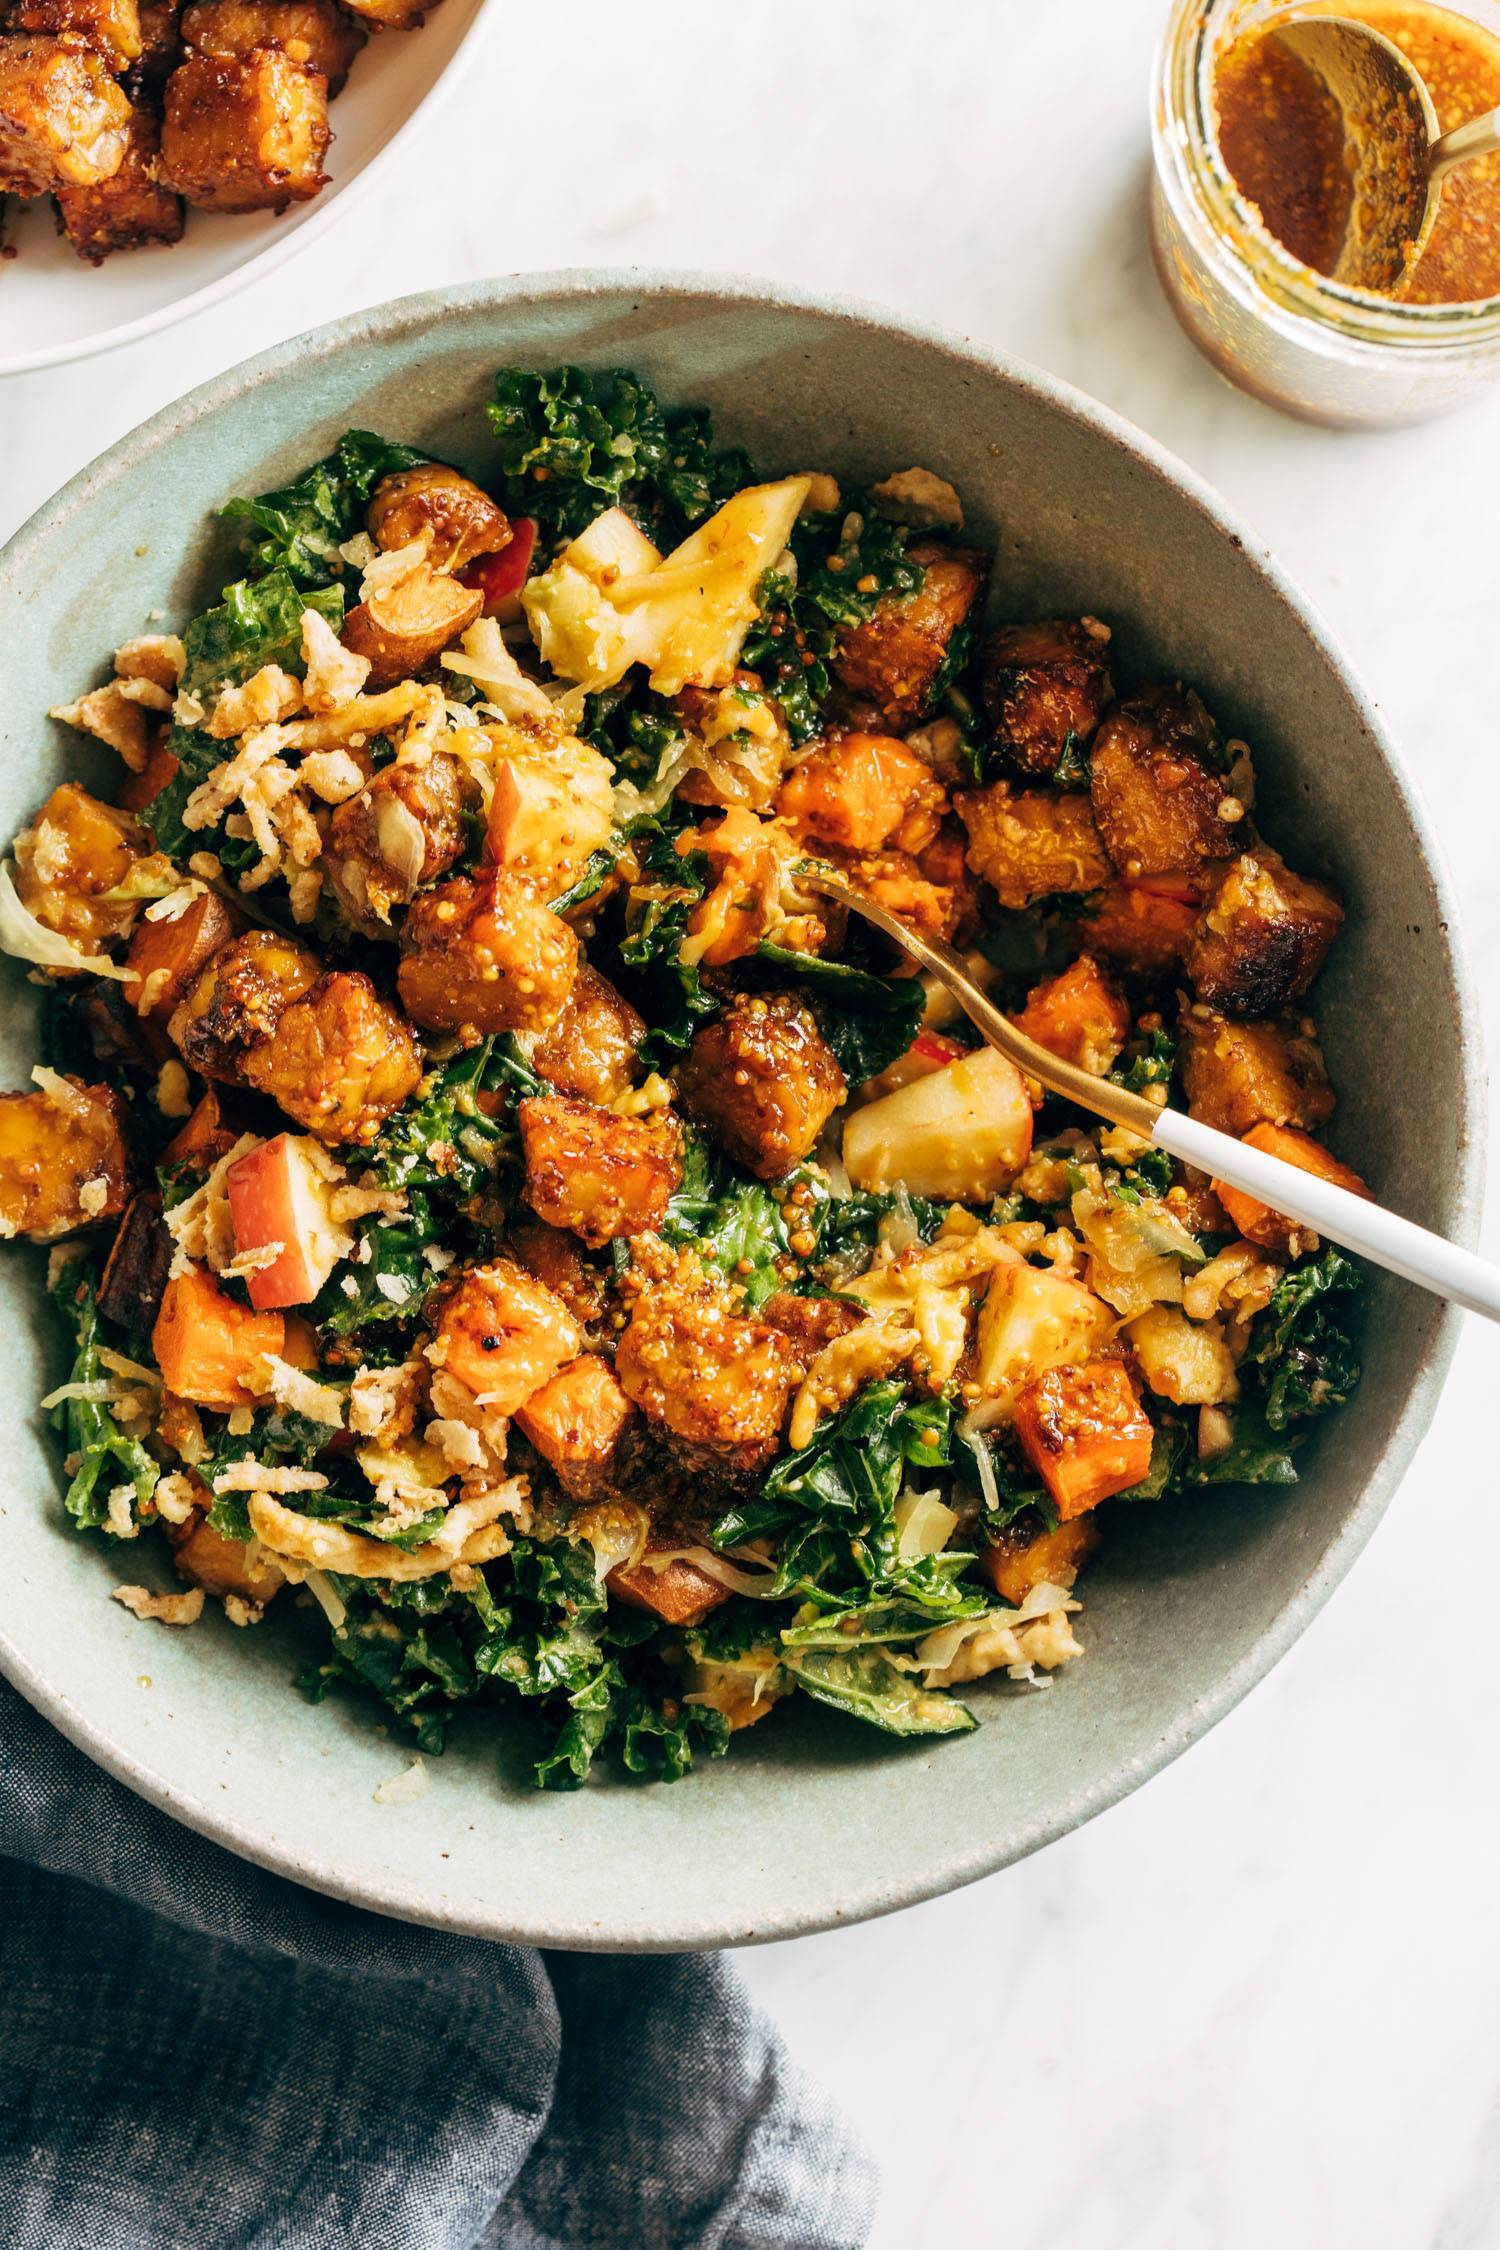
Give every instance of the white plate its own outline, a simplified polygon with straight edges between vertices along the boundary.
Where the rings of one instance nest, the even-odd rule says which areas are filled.
[[[460,60],[472,61],[487,0],[443,0],[419,29],[374,33],[356,60],[348,84],[331,107],[334,141],[328,159],[330,182],[317,198],[277,214],[219,215],[189,210],[185,237],[177,244],[118,254],[96,269],[83,262],[56,231],[51,198],[7,206],[5,240],[19,254],[0,262],[0,376],[30,371],[129,343],[222,299],[267,272],[336,221],[393,158],[412,123],[456,80]]]

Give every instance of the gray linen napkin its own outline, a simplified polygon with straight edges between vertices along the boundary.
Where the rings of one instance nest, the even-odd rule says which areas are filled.
[[[414,1928],[336,1903],[242,1862],[176,1824],[94,1767],[0,1681],[0,2243],[12,2250],[600,2250],[856,2250],[866,2239],[875,2196],[874,2168],[831,2103],[802,2078],[721,1957],[639,1959],[545,1954]]]

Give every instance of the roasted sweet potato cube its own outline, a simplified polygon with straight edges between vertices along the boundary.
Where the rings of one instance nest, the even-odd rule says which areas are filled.
[[[370,663],[369,684],[376,688],[411,678],[457,642],[465,630],[482,614],[483,590],[466,586],[454,578],[421,563],[411,575],[369,596],[346,614],[339,636],[346,648]]]
[[[621,1388],[608,1362],[597,1353],[584,1353],[536,1391],[516,1413],[516,1423],[550,1467],[565,1491],[581,1500],[598,1498],[619,1485],[623,1449],[637,1412]]]
[[[110,896],[122,888],[144,852],[148,840],[136,820],[92,796],[77,783],[67,782],[55,789],[30,827],[14,839],[15,887],[22,904],[42,923],[90,953],[126,932],[139,909],[138,901]]]
[[[1321,970],[1344,916],[1342,906],[1331,886],[1293,873],[1275,852],[1260,845],[1231,862],[1202,910],[1185,960],[1186,973],[1199,1000],[1237,1018],[1270,1016],[1306,991]]]
[[[118,1095],[104,1086],[90,1086],[70,1077],[25,1094],[0,1095],[0,1236],[27,1235],[36,1240],[50,1240],[119,1215],[127,1200],[127,1154],[123,1134],[123,1106]]]
[[[645,1556],[635,1564],[618,1566],[608,1574],[607,1587],[619,1600],[634,1608],[650,1611],[670,1626],[687,1629],[700,1624],[729,1597],[729,1588],[680,1554],[663,1563],[651,1563],[652,1546],[649,1542]]]
[[[1367,1199],[1372,1192],[1362,1178],[1304,1131],[1263,1122],[1241,1136],[1247,1146],[1266,1151],[1301,1170]],[[1314,1231],[1273,1210],[1250,1195],[1219,1180],[1213,1180],[1212,1187],[1239,1233],[1247,1240],[1283,1256],[1297,1255],[1314,1244]]]
[[[1101,1077],[1110,1070],[1129,1033],[1131,1018],[1129,1004],[1092,958],[1085,953],[1056,976],[1033,988],[1022,1011],[1013,1019],[1017,1028],[1056,1056]]]
[[[149,1335],[159,1312],[168,1277],[173,1249],[172,1239],[164,1223],[162,1195],[154,1189],[135,1195],[125,1210],[100,1278],[96,1300],[101,1314],[123,1328]]]
[[[234,909],[214,892],[206,891],[195,897],[176,918],[152,920],[146,915],[138,922],[125,958],[133,980],[124,988],[138,1014],[166,1023],[203,967],[234,938],[242,925]]]
[[[546,1096],[522,1100],[517,1112],[525,1162],[524,1196],[538,1216],[549,1224],[568,1229],[596,1247],[616,1238],[653,1231],[663,1220],[668,1202],[681,1177],[681,1129],[669,1111],[638,1118],[626,1117],[569,1096]]]
[[[232,1147],[238,1135],[224,1122],[218,1093],[211,1087],[206,1089],[179,1130],[160,1153],[159,1164],[164,1171],[180,1163],[192,1162],[196,1169],[207,1171]]]
[[[729,1288],[688,1250],[674,1253],[659,1243],[638,1244],[623,1286],[631,1317],[617,1345],[615,1371],[626,1393],[665,1434],[681,1458],[706,1474],[733,1484],[755,1476],[776,1454],[792,1391],[801,1378],[801,1361],[786,1336],[765,1321],[737,1314]]]
[[[1236,848],[1234,826],[1219,813],[1235,803],[1209,760],[1215,738],[1212,721],[1195,695],[1155,687],[1125,700],[1103,721],[1095,738],[1091,761],[1091,795],[1095,820],[1114,868],[1130,882],[1228,857]]]
[[[120,166],[109,180],[90,186],[63,186],[56,193],[66,238],[84,260],[96,265],[113,253],[156,244],[172,244],[180,240],[184,225],[183,202],[158,178],[159,134],[155,117],[137,107],[130,122],[126,150]],[[150,802],[162,784],[157,782],[137,799],[141,807]]]
[[[336,971],[325,974],[282,1013],[269,1037],[250,1049],[245,1060],[245,1080],[320,1139],[329,1143],[368,1143],[386,1117],[412,1094],[422,1075],[421,1052],[408,1024],[361,971]]]
[[[890,844],[915,855],[933,841],[945,804],[945,793],[929,767],[897,737],[847,730],[818,745],[793,768],[781,788],[777,809],[805,836],[821,844],[852,852],[875,852]]]
[[[607,1279],[598,1266],[590,1260],[576,1235],[520,1211],[510,1220],[505,1247],[516,1262],[560,1298],[576,1322],[585,1328],[597,1320],[604,1306]]]
[[[231,1084],[244,1082],[247,1053],[272,1033],[285,1010],[315,984],[322,972],[318,958],[305,948],[275,932],[256,929],[232,941],[208,961],[170,1017],[169,1034],[190,1067],[204,1076]]]
[[[1077,620],[1052,620],[1003,627],[986,642],[981,664],[981,695],[995,748],[1024,776],[1052,779],[1066,750],[1086,748],[1113,697],[1108,628],[1090,617]]]
[[[571,928],[518,879],[501,869],[485,869],[474,877],[456,877],[419,897],[402,926],[398,987],[404,1007],[419,1025],[484,1033],[518,1030],[544,1031],[555,1021],[571,991],[578,967],[579,944]]]
[[[381,769],[361,791],[341,804],[331,817],[323,857],[338,894],[357,921],[389,922],[392,907],[408,903],[420,888],[432,883],[459,860],[467,843],[465,780],[457,759],[439,751],[423,765],[392,764]]]
[[[1019,1608],[1036,1585],[1051,1584],[1071,1588],[1081,1567],[1098,1544],[1098,1526],[1092,1518],[1083,1516],[1058,1524],[1056,1528],[1033,1535],[1016,1525],[1008,1526],[981,1548],[978,1564],[1001,1600]]]
[[[1260,1123],[1315,1129],[1333,1113],[1335,1100],[1311,1020],[1290,1016],[1263,1022],[1239,1022],[1223,1016],[1200,1002],[1183,1008],[1179,1029],[1179,1057],[1190,1115],[1206,1124],[1241,1137]]]
[[[161,175],[165,183],[196,207],[232,212],[285,209],[291,202],[312,198],[324,184],[322,161],[330,140],[326,79],[277,50],[262,47],[245,56],[189,55],[166,85],[161,142]]]
[[[213,56],[245,56],[257,49],[278,48],[294,62],[326,77],[330,99],[341,91],[353,59],[365,42],[366,33],[334,0],[197,0],[182,11],[181,36],[187,48]]]
[[[1018,791],[1003,781],[955,797],[954,806],[969,833],[968,861],[971,868],[993,886],[1003,907],[1018,909],[1051,895],[1094,891],[1108,880],[1110,871],[1088,796],[1080,792]]]
[[[581,1351],[582,1340],[578,1327],[560,1298],[511,1260],[501,1259],[467,1272],[440,1304],[429,1360],[501,1415],[513,1415]]]
[[[136,0],[15,0],[9,14],[7,28],[15,32],[68,35],[91,46],[116,74],[138,59],[142,49],[141,26]]]
[[[923,569],[923,584],[913,593],[884,599],[869,619],[854,628],[843,641],[832,668],[851,708],[869,711],[887,729],[911,725],[928,713],[935,684],[954,634],[962,627],[984,591],[987,558],[971,551],[924,540],[908,548],[908,559]]]
[[[280,1311],[255,1312],[220,1288],[211,1272],[196,1265],[169,1278],[152,1334],[152,1351],[168,1391],[195,1404],[223,1411],[259,1402],[254,1383],[266,1356],[286,1356],[288,1323]]]
[[[560,1092],[601,1104],[611,1102],[630,1087],[637,1074],[639,1049],[648,1029],[644,1020],[618,990],[584,961],[561,1013],[532,1052],[533,1067]]]
[[[97,52],[81,43],[48,36],[19,34],[0,39],[0,192],[32,197],[72,185],[92,186],[111,177],[124,159],[132,105]]]
[[[860,856],[836,855],[849,880],[917,934],[951,942],[958,934],[964,910],[961,891],[930,876],[914,856],[894,849]],[[910,964],[898,954],[890,972],[897,975],[915,973]]]
[[[213,1529],[204,1514],[196,1512],[184,1524],[163,1523],[178,1573],[185,1581],[218,1598],[235,1597],[259,1608],[268,1603],[286,1581],[264,1549],[230,1538]]]
[[[139,772],[126,769],[121,775],[115,790],[115,801],[121,809],[134,813],[143,812],[165,789],[180,769],[180,761],[167,745],[169,729],[164,726],[154,731],[149,740],[145,767]]]
[[[1195,877],[1173,875],[1135,883],[1113,882],[1100,892],[1080,921],[1079,933],[1091,951],[1126,970],[1151,979],[1171,976],[1179,972],[1195,927],[1201,900],[1201,885]]]
[[[437,570],[457,572],[481,556],[499,553],[512,543],[510,521],[497,503],[474,482],[449,465],[431,461],[387,475],[374,489],[367,512],[367,529],[382,550],[396,550],[420,540],[425,544],[429,561]]]
[[[774,993],[741,998],[697,1034],[678,1072],[678,1095],[690,1116],[714,1135],[727,1154],[763,1179],[779,1179],[809,1153],[846,1091],[845,1077],[809,1010],[790,994]]]
[[[1125,1366],[1118,1359],[1100,1358],[1076,1367],[1052,1369],[1025,1386],[1015,1405],[1015,1433],[1023,1453],[1043,1480],[1061,1519],[1073,1519],[1144,1478],[1151,1463],[1153,1427],[1139,1402]]]

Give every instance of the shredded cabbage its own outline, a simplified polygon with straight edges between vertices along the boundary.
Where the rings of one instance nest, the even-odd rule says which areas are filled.
[[[122,982],[129,981],[130,972],[104,955],[82,953],[69,939],[39,922],[22,903],[13,883],[13,861],[0,861],[0,949],[11,956],[45,968],[73,974],[85,973]]]

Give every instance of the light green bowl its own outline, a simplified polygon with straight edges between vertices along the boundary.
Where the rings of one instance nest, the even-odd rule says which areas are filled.
[[[825,467],[853,479],[918,463],[956,481],[981,539],[998,542],[997,605],[1004,614],[1095,611],[1114,624],[1127,662],[1187,678],[1258,754],[1269,834],[1344,884],[1350,919],[1320,997],[1332,1072],[1344,1095],[1338,1145],[1382,1194],[1421,1222],[1471,1240],[1477,1223],[1480,1101],[1476,1020],[1452,932],[1452,904],[1426,824],[1374,713],[1319,621],[1251,535],[1181,466],[1075,392],[992,354],[877,312],[774,295],[752,284],[651,276],[565,275],[439,292],[343,321],[271,352],[161,414],[74,480],[0,555],[0,642],[6,665],[0,822],[7,836],[79,761],[79,740],[42,716],[101,675],[113,647],[159,613],[177,623],[221,582],[232,544],[210,515],[222,498],[279,483],[359,423],[486,470],[486,390],[499,364],[574,361],[638,368],[671,402],[707,401],[725,439],[746,443],[769,472]],[[11,1338],[0,1527],[0,1666],[82,1748],[144,1795],[235,1851],[332,1894],[412,1920],[569,1947],[683,1948],[779,1937],[882,1912],[964,1883],[1043,1845],[1134,1789],[1226,1713],[1308,1624],[1372,1531],[1432,1412],[1453,1340],[1453,1319],[1422,1293],[1381,1278],[1366,1295],[1366,1377],[1355,1402],[1308,1446],[1302,1484],[1289,1492],[1223,1492],[1112,1517],[1080,1627],[1088,1655],[1044,1693],[987,1684],[975,1694],[981,1731],[943,1744],[893,1744],[817,1708],[786,1708],[677,1788],[601,1778],[576,1795],[534,1794],[493,1722],[464,1724],[414,1803],[373,1801],[407,1754],[348,1702],[308,1708],[288,1685],[303,1627],[286,1603],[254,1634],[211,1620],[186,1633],[140,1625],[106,1595],[142,1562],[74,1537],[58,1506],[57,1457],[34,1406],[59,1367],[32,1254],[13,1250],[2,1267]],[[6,1084],[24,1085],[33,1057],[31,995],[17,974],[8,986]]]

